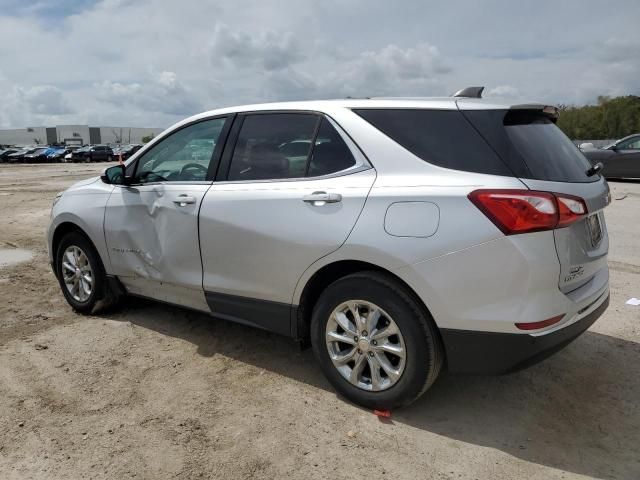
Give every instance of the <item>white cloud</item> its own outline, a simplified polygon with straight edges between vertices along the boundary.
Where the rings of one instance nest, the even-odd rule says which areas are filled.
[[[156,113],[179,116],[187,116],[198,112],[198,103],[186,87],[178,80],[175,72],[163,71],[154,78],[143,83],[123,83],[106,80],[101,83],[94,85],[97,98],[105,103],[113,105],[126,112],[130,107],[136,107],[152,115]]]
[[[326,77],[328,83],[325,88],[329,91],[336,90],[343,95],[360,96],[403,95],[432,95],[442,93],[443,89],[442,82],[445,74],[449,73],[451,69],[436,47],[428,44],[423,43],[416,46],[403,49],[393,44],[387,45],[377,51],[365,51],[353,59],[345,61],[342,67],[334,71]]]
[[[237,68],[245,68],[249,66],[258,66],[268,71],[280,70],[298,62],[304,58],[301,44],[295,41],[292,32],[280,32],[268,31],[250,35],[244,32],[233,30],[225,24],[218,24],[215,29],[211,43],[211,59],[214,69],[222,60]]]
[[[515,98],[521,95],[519,91],[516,87],[509,85],[499,85],[499,86],[492,88],[487,91],[485,96],[495,98]]]
[[[73,112],[63,91],[51,85],[38,85],[27,87],[11,86],[4,78],[0,77],[0,115],[0,126],[6,127],[18,124],[24,126],[29,125],[31,126],[45,124],[47,119],[61,118]]]
[[[408,0],[399,4],[368,1],[314,0],[235,0],[232,4],[215,0],[109,0],[83,1],[81,7],[65,0],[63,8],[50,9],[44,1],[28,7],[16,0],[0,12],[0,126],[21,127],[34,124],[81,123],[163,127],[191,113],[227,105],[275,100],[380,95],[446,95],[468,85],[485,85],[489,96],[519,96],[552,103],[595,102],[598,95],[640,94],[640,31],[635,24],[636,0],[615,0],[613,4],[594,0],[542,3],[533,1],[511,2],[488,0],[482,4],[453,0],[439,5],[436,13],[431,2]],[[52,11],[65,13],[54,21],[49,18]]]
[[[62,91],[58,88],[50,85],[43,85],[24,88],[20,87],[15,87],[15,94],[18,98],[18,101],[24,102],[32,113],[42,115],[62,115],[72,113],[72,109],[69,106]]]

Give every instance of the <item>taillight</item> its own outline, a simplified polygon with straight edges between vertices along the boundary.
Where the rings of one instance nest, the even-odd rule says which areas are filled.
[[[583,217],[588,212],[585,204],[582,198],[565,195],[556,194],[559,208],[559,216],[558,227],[563,227],[567,226]]]
[[[568,195],[526,190],[486,189],[488,190],[475,190],[467,196],[505,235],[509,235],[548,230],[565,227],[582,218],[587,212],[586,204],[581,198]]]
[[[534,330],[544,328],[556,324],[566,315],[562,314],[545,320],[536,322],[520,323],[515,323],[515,325],[518,329],[525,330]]]

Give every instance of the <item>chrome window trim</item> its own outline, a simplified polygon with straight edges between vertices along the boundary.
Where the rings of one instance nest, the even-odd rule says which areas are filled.
[[[127,185],[115,184],[112,186],[124,188],[139,187],[151,186],[164,185],[211,185],[214,181],[160,181],[158,182],[140,183],[136,183]]]
[[[347,169],[321,176],[309,177],[297,177],[291,178],[271,179],[249,180],[240,180],[230,181],[226,180],[222,181],[214,181],[215,185],[238,184],[272,183],[293,182],[313,181],[333,178],[345,176],[374,168],[367,164],[359,166],[355,165]]]

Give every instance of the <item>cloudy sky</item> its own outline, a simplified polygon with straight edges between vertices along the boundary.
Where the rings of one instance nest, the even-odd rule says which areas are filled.
[[[191,114],[223,106],[278,100],[393,95],[447,95],[467,85],[486,85],[488,96],[520,97],[552,103],[577,104],[594,103],[599,95],[640,94],[640,2],[636,0],[467,0],[428,1],[415,0],[0,0],[0,128],[76,123],[98,125],[147,126],[165,127]]]

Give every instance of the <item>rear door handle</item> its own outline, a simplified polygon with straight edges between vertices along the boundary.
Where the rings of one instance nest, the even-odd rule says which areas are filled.
[[[336,203],[342,201],[342,195],[337,193],[329,193],[322,191],[318,191],[303,197],[303,202],[310,203],[315,206],[322,206],[328,203]]]
[[[187,205],[196,203],[196,197],[185,194],[180,194],[177,198],[173,200],[173,203],[181,207],[187,206]]]

